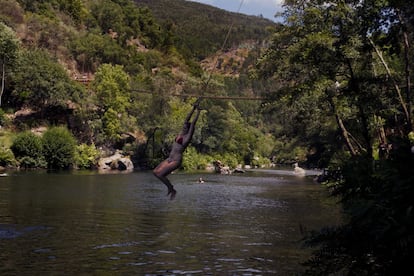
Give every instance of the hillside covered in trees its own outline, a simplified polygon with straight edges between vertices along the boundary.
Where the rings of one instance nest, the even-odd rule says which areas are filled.
[[[155,18],[168,30],[172,30],[176,35],[175,45],[179,48],[181,53],[187,57],[194,57],[198,59],[203,59],[213,54],[224,46],[224,50],[228,50],[233,47],[237,47],[249,41],[262,42],[268,35],[268,28],[274,27],[274,23],[264,18],[256,17],[233,13],[195,2],[183,0],[174,1],[162,0],[153,1],[149,0],[134,0],[140,6],[146,6],[150,8]],[[227,33],[232,25],[231,34],[224,45]]]
[[[183,115],[196,98],[183,95],[259,96],[265,92],[265,81],[253,80],[252,75],[255,63],[265,45],[271,29],[278,27],[273,22],[257,17],[249,17],[230,13],[204,5],[182,1],[152,1],[148,3],[123,0],[81,1],[2,1],[1,15],[2,51],[4,71],[1,99],[1,124],[3,128],[3,156],[2,166],[17,164],[22,167],[33,167],[44,166],[47,162],[30,157],[28,162],[25,153],[13,157],[8,149],[17,133],[29,131],[33,133],[57,126],[67,128],[82,148],[89,148],[94,154],[97,147],[107,151],[122,150],[140,166],[150,167],[164,157],[173,138],[180,126]],[[273,138],[260,127],[263,123],[260,114],[260,101],[242,101],[204,100],[203,106],[207,111],[199,124],[192,150],[197,160],[185,166],[191,169],[204,166],[208,162],[198,154],[222,159],[234,166],[240,163],[250,164],[254,160],[260,159],[266,164],[272,154]],[[233,21],[234,27],[229,40],[223,49],[224,38]],[[174,9],[182,11],[173,17],[168,16]],[[197,25],[206,27],[199,33],[194,29]],[[216,156],[219,152],[227,156]]]

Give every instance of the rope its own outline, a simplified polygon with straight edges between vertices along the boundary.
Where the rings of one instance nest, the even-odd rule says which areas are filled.
[[[169,94],[169,95],[174,97],[189,98],[191,97],[203,99],[207,99],[226,100],[262,100],[266,99],[263,97],[259,97],[239,96],[211,96],[192,94],[179,94],[175,93],[173,94]],[[132,93],[133,92],[144,94],[148,94],[152,95],[153,93],[150,91],[131,89]]]
[[[180,97],[184,98],[195,97],[198,99],[206,99],[227,100],[261,100],[266,99],[262,97],[258,97],[238,96],[239,97],[231,96],[207,96],[203,95],[205,90],[206,90],[212,77],[212,75],[218,64],[218,57],[217,55],[214,65],[213,69],[211,70],[206,82],[204,84],[202,91],[202,95],[190,94],[170,94],[170,96]],[[223,52],[229,38],[229,37],[234,25],[234,20],[232,20],[222,45],[220,51]],[[153,94],[152,92],[148,91],[141,90],[131,89],[131,91],[144,94]],[[239,6],[237,10],[237,13],[239,13],[244,3],[244,0],[241,0]]]
[[[226,45],[232,29],[234,25],[234,20],[232,20],[232,21],[229,28],[224,40],[221,48],[220,51],[223,52]],[[216,59],[212,70],[211,70],[207,80],[204,86],[204,89],[205,91],[211,79],[213,73],[218,64],[218,57],[216,57]],[[238,8],[237,13],[239,13],[244,2],[244,0],[241,0]]]

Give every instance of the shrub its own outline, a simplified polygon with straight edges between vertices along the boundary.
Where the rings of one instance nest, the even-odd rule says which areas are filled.
[[[74,160],[74,156],[76,145],[76,141],[73,135],[67,128],[63,127],[53,127],[44,133],[43,138],[43,150],[44,156],[46,160],[48,169],[67,169],[73,164]]]
[[[225,165],[230,167],[231,168],[236,168],[241,162],[240,163],[241,158],[235,154],[229,153],[226,153],[222,154],[217,154],[214,156],[214,160],[219,160]]]
[[[193,170],[204,169],[206,168],[208,163],[209,163],[208,156],[197,153],[196,149],[193,147],[188,147],[186,150],[183,160],[182,167],[185,170]]]
[[[0,127],[5,124],[5,117],[6,119],[5,114],[5,113],[0,107]]]
[[[27,156],[25,156],[18,159],[20,166],[20,167],[25,168],[46,168],[47,166],[47,164],[43,156],[41,158],[37,159]]]
[[[271,159],[260,156],[254,156],[254,157],[251,161],[251,165],[255,167],[261,167],[265,166],[269,167],[270,165],[270,160]]]
[[[37,136],[29,131],[21,133],[17,135],[11,147],[14,154],[21,167],[28,168],[45,167],[45,161],[43,155],[43,150],[41,138]]]
[[[0,129],[3,129],[8,127],[12,125],[12,120],[7,116],[7,112],[1,108],[0,109]]]
[[[15,156],[14,156],[13,152],[9,149],[4,147],[0,147],[0,166],[6,167],[7,166],[15,166],[16,164]]]
[[[85,144],[81,144],[75,147],[74,161],[76,165],[79,169],[89,169],[93,168],[96,164],[97,159],[99,156],[99,152],[96,148],[94,144],[90,145]]]

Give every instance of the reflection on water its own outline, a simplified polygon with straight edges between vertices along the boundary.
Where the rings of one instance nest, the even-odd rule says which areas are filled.
[[[291,275],[301,271],[300,262],[309,257],[309,251],[301,247],[301,229],[316,229],[327,224],[338,223],[340,215],[337,207],[329,200],[321,187],[308,178],[302,179],[280,172],[265,171],[226,176],[211,174],[175,174],[170,177],[178,192],[175,201],[168,200],[166,187],[149,173],[141,172],[117,175],[21,173],[2,178],[0,186],[0,275],[78,274],[110,274],[114,273],[140,275],[253,275],[264,274]],[[197,183],[200,175],[206,182],[202,184]]]

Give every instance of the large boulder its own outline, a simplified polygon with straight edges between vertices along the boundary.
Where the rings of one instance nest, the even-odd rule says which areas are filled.
[[[100,159],[98,163],[98,170],[101,172],[113,172],[117,171],[126,172],[131,172],[134,170],[134,166],[130,158],[121,154],[120,152],[116,152],[114,155]]]

